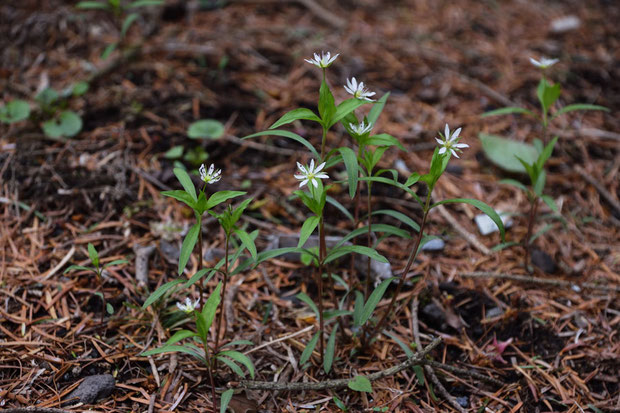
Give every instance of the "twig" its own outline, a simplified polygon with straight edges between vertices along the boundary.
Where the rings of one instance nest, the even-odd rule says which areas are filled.
[[[42,277],[41,281],[47,280],[57,272],[71,259],[75,252],[75,246],[72,246],[68,253],[64,256],[62,260],[53,268],[49,270],[49,272]]]
[[[488,383],[502,387],[507,385],[507,383],[497,379],[485,375],[472,370],[456,367],[442,363],[433,360],[429,360],[428,365],[432,367],[452,372],[453,373],[461,375],[466,375]]]
[[[264,343],[245,352],[246,355],[250,353],[265,347],[269,346],[278,342],[284,341],[302,334],[313,329],[315,327],[312,325],[301,330],[296,332],[268,342]]]
[[[75,411],[66,410],[62,409],[54,408],[45,408],[30,407],[26,408],[11,408],[3,410],[3,413],[74,413]]]
[[[442,216],[447,220],[460,235],[464,237],[467,241],[481,252],[486,255],[491,255],[492,252],[476,238],[476,236],[471,233],[464,228],[458,222],[447,210],[444,205],[439,205],[437,208]]]
[[[346,388],[352,378],[348,378],[309,383],[298,382],[292,383],[279,383],[263,381],[255,381],[243,380],[238,383],[241,388],[252,390],[265,390],[306,391],[316,391],[330,389],[337,389]],[[435,338],[432,342],[421,351],[400,364],[384,370],[364,376],[371,381],[375,381],[398,373],[415,365],[422,365],[427,363],[425,356],[441,343],[442,338]]]
[[[458,411],[462,413],[466,412],[456,400],[445,388],[436,375],[433,369],[430,365],[425,365],[424,368],[426,372],[435,386],[436,390]],[[417,295],[413,299],[411,310],[414,340],[419,349],[421,346],[421,342],[419,333],[418,310],[419,303]]]
[[[311,11],[314,15],[332,26],[337,29],[341,29],[346,25],[346,21],[337,16],[331,11],[324,8],[315,1],[313,0],[297,0],[297,2],[303,5]]]
[[[575,168],[576,172],[589,183],[597,189],[600,194],[614,209],[620,215],[620,204],[604,186],[598,181],[584,170],[582,167],[577,165]]]
[[[486,278],[505,279],[509,280],[533,283],[550,285],[558,287],[566,287],[571,289],[578,288],[584,288],[598,290],[608,292],[612,291],[616,292],[620,292],[620,286],[605,286],[587,282],[580,284],[557,279],[539,278],[529,276],[512,274],[485,272],[473,272],[469,273],[461,273],[460,276],[468,278]]]

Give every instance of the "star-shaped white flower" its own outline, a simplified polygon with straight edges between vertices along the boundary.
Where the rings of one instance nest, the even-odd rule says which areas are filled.
[[[316,188],[318,188],[318,179],[326,179],[330,177],[324,172],[321,172],[325,165],[325,162],[321,163],[315,169],[314,160],[313,158],[309,166],[305,166],[297,162],[298,170],[299,168],[300,173],[294,175],[295,178],[302,181],[300,184],[300,188],[309,182]]]
[[[345,90],[356,98],[365,100],[370,101],[375,101],[369,97],[375,95],[375,92],[371,92],[366,89],[363,82],[358,83],[355,77],[351,78],[352,79],[347,79],[347,85],[344,86]]]
[[[461,151],[461,148],[466,148],[470,146],[462,143],[458,143],[459,137],[461,131],[460,127],[451,134],[448,124],[446,124],[443,139],[444,137],[443,141],[437,138],[435,138],[437,142],[441,147],[438,154],[443,154],[449,151],[456,157],[459,158],[457,151]]]
[[[304,59],[305,61],[314,65],[320,68],[326,68],[330,66],[336,59],[340,54],[336,54],[332,57],[330,52],[321,52],[321,56],[318,55],[318,53],[314,53],[314,59]]]
[[[188,297],[186,297],[185,302],[184,304],[180,302],[175,303],[179,309],[180,310],[186,313],[190,313],[196,309],[199,305],[200,299],[196,299],[193,303],[192,300]]]
[[[535,66],[542,69],[545,69],[553,65],[559,61],[559,59],[551,59],[543,57],[539,60],[530,57],[530,62]]]
[[[349,124],[352,131],[356,134],[360,136],[363,135],[368,132],[372,129],[373,125],[372,123],[365,124],[365,122],[363,121],[357,125],[352,123]]]
[[[209,184],[212,184],[219,181],[221,178],[221,169],[215,170],[214,164],[211,164],[207,172],[204,164],[203,163],[199,169],[201,180]]]

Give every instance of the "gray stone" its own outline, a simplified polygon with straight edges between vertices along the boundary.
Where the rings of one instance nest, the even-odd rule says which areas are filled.
[[[65,404],[73,404],[79,402],[86,404],[92,404],[99,399],[105,398],[112,394],[115,387],[115,380],[113,376],[109,374],[104,374],[100,375],[87,376],[82,383],[73,391],[68,395]]]
[[[475,216],[475,221],[481,234],[484,235],[488,235],[494,232],[498,232],[500,230],[495,223],[488,215],[484,214],[480,214]],[[509,213],[498,211],[496,211],[500,217],[505,228],[509,228],[514,224],[510,217]]]
[[[422,250],[425,251],[441,251],[443,250],[445,246],[445,242],[440,238],[433,238],[423,245]]]

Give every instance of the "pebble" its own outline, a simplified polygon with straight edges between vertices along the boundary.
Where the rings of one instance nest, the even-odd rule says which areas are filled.
[[[445,246],[445,242],[440,238],[433,238],[425,244],[423,245],[422,250],[425,251],[441,251],[443,250]]]
[[[493,220],[485,214],[480,214],[475,216],[475,221],[481,234],[486,236],[494,232],[498,232],[499,229]],[[513,225],[513,221],[510,217],[509,213],[506,212],[496,211],[500,217],[505,228],[509,228]]]
[[[67,402],[64,404],[73,404],[79,402],[86,404],[92,404],[97,400],[107,397],[112,394],[115,387],[115,378],[110,374],[103,374],[99,375],[94,375],[86,377],[82,383],[73,391],[67,396]]]
[[[581,23],[580,19],[576,16],[572,15],[569,15],[552,20],[551,25],[551,31],[555,33],[562,33],[574,30],[580,27]]]

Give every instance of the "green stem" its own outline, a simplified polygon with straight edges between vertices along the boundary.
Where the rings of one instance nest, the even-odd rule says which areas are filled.
[[[326,138],[327,132],[327,130],[324,126],[323,128],[322,136],[321,151],[321,162],[323,162],[325,155]]]
[[[230,234],[226,232],[225,249],[225,256],[224,271],[223,278],[224,276],[222,291],[222,303],[226,302],[225,301],[227,282],[229,271],[229,244]],[[214,352],[217,353],[219,346],[219,341],[221,333],[222,321],[224,313],[224,308],[223,303],[218,316]]]
[[[525,255],[524,256],[524,266],[526,271],[530,272],[529,268],[529,264],[530,252],[531,246],[530,241],[532,234],[538,203],[538,197],[535,195],[533,195],[530,204],[530,209],[528,217],[528,224],[526,236],[524,242]]]
[[[407,275],[416,256],[422,239],[427,218],[430,209],[429,208],[431,196],[432,188],[430,188],[428,193],[423,212],[423,216],[418,235],[412,248],[405,268],[401,275],[397,288],[389,304],[387,309],[380,320],[372,330],[368,336],[364,335],[364,346],[368,344],[374,335],[381,330],[394,306],[397,298],[400,293]]]
[[[215,385],[213,371],[214,367],[212,364],[207,341],[203,339],[203,344],[205,351],[205,358],[209,379],[210,380],[212,400],[213,412],[217,412],[217,403],[215,389]]]

